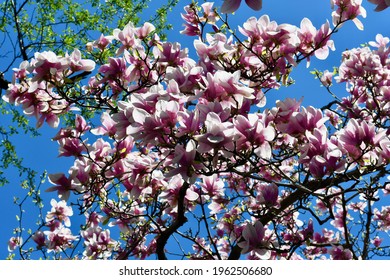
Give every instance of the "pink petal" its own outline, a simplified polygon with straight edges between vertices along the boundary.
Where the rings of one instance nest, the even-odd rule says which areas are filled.
[[[199,195],[195,192],[189,189],[187,189],[185,198],[190,201],[194,201],[198,199]]]
[[[232,13],[238,9],[240,5],[241,1],[242,0],[225,0],[221,8],[221,12],[224,13]]]
[[[262,0],[245,0],[245,1],[250,8],[257,11],[261,9],[262,7]]]

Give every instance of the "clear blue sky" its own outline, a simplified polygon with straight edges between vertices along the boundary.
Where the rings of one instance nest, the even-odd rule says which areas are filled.
[[[292,77],[296,80],[296,84],[288,88],[277,91],[271,91],[267,97],[268,102],[267,106],[273,106],[276,100],[288,97],[304,98],[304,105],[322,106],[331,100],[324,88],[319,87],[319,83],[309,72],[315,68],[321,70],[330,69],[339,65],[342,51],[356,47],[363,43],[374,40],[377,33],[381,33],[385,36],[390,36],[389,20],[390,8],[379,13],[373,11],[375,6],[363,0],[363,4],[367,11],[367,19],[361,19],[365,27],[364,31],[358,30],[353,23],[348,23],[333,38],[336,48],[336,52],[331,52],[329,58],[324,62],[313,58],[309,69],[305,68],[307,63],[303,63],[293,72]],[[240,8],[231,19],[231,27],[241,25],[250,16],[259,17],[264,14],[270,15],[270,19],[280,23],[290,23],[298,26],[304,17],[308,17],[317,28],[328,19],[331,23],[331,12],[329,0],[263,0],[263,9],[258,12],[250,10],[243,1]],[[43,136],[33,139],[23,134],[11,140],[17,145],[18,155],[24,158],[24,164],[31,167],[39,172],[46,170],[50,173],[66,172],[72,163],[72,159],[64,158],[58,158],[58,145],[50,140],[58,131],[44,125],[40,132]],[[0,188],[0,209],[3,218],[0,224],[0,259],[4,259],[8,255],[7,248],[7,241],[12,235],[12,229],[18,225],[15,216],[19,211],[13,203],[13,196],[20,196],[24,194],[19,185],[19,178],[18,174],[10,172],[9,177],[11,181],[10,185]],[[189,48],[193,57],[195,53],[192,47],[193,38],[181,35],[178,31],[182,30],[182,21],[180,15],[183,11],[183,7],[191,2],[190,0],[180,0],[179,4],[168,16],[174,26],[173,30],[169,32],[168,37],[169,41],[179,41],[184,46]],[[54,192],[43,196],[47,198],[44,214],[50,205],[50,198],[55,196]],[[0,125],[6,125],[10,121],[2,116],[0,120]],[[344,94],[344,85],[337,88],[337,93]],[[216,0],[214,5],[221,5],[222,0]],[[45,189],[51,185],[47,182],[42,188]],[[27,208],[27,214],[35,209]],[[34,220],[29,220],[34,229]],[[31,123],[35,124],[35,120],[31,119]],[[160,2],[154,0],[151,2]]]

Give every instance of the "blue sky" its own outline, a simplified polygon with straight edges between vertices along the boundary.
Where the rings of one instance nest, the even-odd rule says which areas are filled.
[[[330,69],[340,64],[341,54],[344,50],[360,46],[360,44],[375,40],[376,34],[380,33],[386,36],[390,36],[389,22],[390,8],[379,13],[373,11],[375,6],[363,0],[363,4],[367,11],[367,19],[361,19],[365,27],[364,31],[358,30],[353,23],[349,22],[334,36],[336,51],[332,52],[326,61],[320,61],[313,58],[310,67],[306,69],[306,63],[302,63],[291,75],[297,83],[289,88],[269,92],[267,98],[268,102],[267,106],[273,106],[276,100],[282,100],[288,97],[304,98],[303,105],[321,106],[332,100],[325,89],[320,87],[319,83],[309,72],[315,68],[321,70]],[[298,26],[304,17],[308,17],[318,29],[327,19],[331,22],[331,10],[329,0],[278,0],[263,0],[263,9],[257,12],[250,10],[243,1],[240,8],[231,19],[231,26],[236,27],[243,24],[249,16],[259,17],[264,14],[268,14],[271,19],[279,23],[290,23]],[[24,164],[36,170],[42,174],[46,169],[48,173],[66,172],[72,163],[72,159],[64,158],[58,158],[58,144],[50,140],[55,135],[57,131],[45,125],[40,129],[41,137],[33,138],[22,134],[11,140],[16,144],[18,155],[24,158]],[[13,170],[9,170],[10,184],[0,189],[0,208],[3,218],[0,224],[0,259],[7,257],[7,241],[12,235],[12,229],[18,225],[15,217],[18,213],[18,209],[13,203],[13,196],[23,197],[24,193],[20,186],[20,177]],[[190,0],[180,0],[178,6],[167,16],[175,28],[168,35],[168,41],[179,41],[183,46],[188,47],[193,58],[195,53],[193,49],[193,37],[182,36],[179,32],[182,28],[182,21],[180,15],[183,11],[183,7],[191,2]],[[32,228],[35,219],[33,219],[35,210],[28,207],[26,213]],[[44,194],[47,199],[44,213],[48,210],[50,203],[50,198],[54,197],[54,193]],[[344,85],[336,87],[336,94],[345,95]],[[1,115],[0,124],[7,125],[10,120]],[[214,5],[218,6],[222,5],[222,0],[216,0]],[[51,185],[47,182],[42,186],[43,190]],[[31,123],[35,125],[35,120],[31,119]],[[153,2],[160,2],[153,0],[151,5],[153,8]]]

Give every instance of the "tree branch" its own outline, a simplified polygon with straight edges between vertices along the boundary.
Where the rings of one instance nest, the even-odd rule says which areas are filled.
[[[10,82],[4,78],[4,75],[1,71],[0,74],[0,96],[3,89],[6,90],[8,89],[8,85]]]
[[[305,187],[315,192],[316,191],[333,185],[337,185],[348,181],[352,178],[358,178],[361,176],[366,175],[377,170],[373,167],[372,169],[367,169],[367,171],[362,174],[358,169],[353,170],[347,173],[340,174],[339,176],[331,177],[324,179],[309,181]],[[264,225],[268,224],[269,222],[273,220],[286,209],[293,204],[304,197],[310,195],[301,189],[297,189],[297,190],[289,195],[280,203],[280,207],[269,212],[260,218],[259,221]],[[238,260],[241,256],[241,248],[236,244],[232,249],[232,250],[228,258],[230,260]],[[236,242],[238,243],[241,241],[240,239]]]
[[[177,217],[175,221],[173,222],[171,226],[162,231],[156,242],[156,252],[159,260],[167,260],[167,258],[165,252],[165,247],[168,240],[175,231],[179,228],[185,223],[187,222],[187,218],[185,216],[185,210],[184,201],[187,189],[191,186],[186,182],[184,182],[180,189],[179,193],[177,211]]]

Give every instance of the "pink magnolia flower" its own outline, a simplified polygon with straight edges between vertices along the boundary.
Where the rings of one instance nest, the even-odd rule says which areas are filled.
[[[90,227],[86,230],[81,232],[81,234],[85,239],[84,243],[85,249],[83,256],[87,259],[106,259],[112,255],[112,251],[115,247],[116,243],[110,236],[110,231],[107,229],[103,230],[99,227]]]
[[[205,175],[203,178],[203,182],[199,184],[201,187],[204,199],[207,201],[211,200],[208,206],[211,215],[219,213],[225,206],[228,202],[225,196],[225,184],[223,180],[216,174],[206,177]]]
[[[338,6],[337,10],[332,13],[332,18],[334,26],[338,23],[348,20],[352,20],[355,24],[358,29],[363,30],[364,28],[362,22],[356,17],[361,15],[364,19],[366,16],[366,11],[362,5],[362,0],[331,0],[331,2],[332,8],[335,4],[336,5]]]
[[[83,116],[79,115],[76,115],[75,123],[75,127],[76,135],[74,136],[80,136],[82,135],[90,129],[91,127],[92,126],[88,125]]]
[[[114,36],[104,36],[102,33],[98,40],[97,38],[94,42],[88,42],[86,48],[87,46],[88,51],[92,51],[93,48],[98,48],[102,51],[104,51],[107,46],[111,43],[114,38]]]
[[[371,149],[370,145],[371,146],[377,146],[380,142],[385,136],[386,132],[385,130],[376,130],[374,124],[363,121],[359,122],[352,118],[348,123],[344,129],[339,131],[339,136],[340,142],[351,157],[355,159],[359,158],[365,153]],[[372,153],[371,156],[375,156]]]
[[[118,80],[116,79],[123,80],[128,80],[128,74],[129,74],[127,70],[126,60],[122,57],[123,58],[114,58],[110,57],[109,59],[109,63],[103,65],[99,68],[99,72],[103,74],[104,78],[102,79],[102,83],[108,80]]]
[[[311,106],[306,108],[302,108],[300,112],[292,112],[288,120],[282,123],[277,123],[277,128],[281,131],[295,137],[300,137],[298,136],[303,135],[308,131],[312,132],[316,129],[324,129],[324,123],[329,119],[326,117],[324,117],[322,111]]]
[[[21,237],[11,237],[9,241],[8,242],[8,251],[11,252],[13,251],[22,244],[23,241]]]
[[[225,191],[225,185],[223,181],[219,178],[217,174],[213,174],[212,176],[204,177],[203,176],[203,181],[200,185],[207,199],[217,197],[223,196]]]
[[[187,96],[182,93],[187,92],[193,92],[195,87],[197,89],[199,81],[202,79],[203,68],[199,66],[194,67],[192,66],[186,67],[181,66],[177,67],[167,67],[166,72],[166,77],[165,77],[168,82],[167,93],[169,93],[173,98],[177,99],[181,102],[187,100],[188,96]]]
[[[314,53],[318,59],[326,59],[329,53],[329,47],[331,50],[335,50],[334,44],[332,40],[329,40],[330,27],[328,22],[322,25],[318,32],[316,29],[308,18],[304,18],[301,22],[300,28],[298,31],[298,37],[300,40],[300,51],[305,54],[311,54],[315,48],[316,50]]]
[[[387,232],[390,228],[390,206],[382,206],[382,208],[381,210],[377,209],[374,210],[374,220],[378,221],[379,227],[383,230]]]
[[[383,240],[384,239],[377,236],[375,238],[371,240],[371,242],[374,246],[378,248],[378,246],[379,248]]]
[[[183,49],[181,48],[181,44],[177,42],[172,43],[170,42],[163,42],[159,48],[155,48],[153,49],[153,53],[156,58],[158,58],[158,63],[171,66],[173,67],[182,66],[188,61],[188,49]]]
[[[134,108],[132,115],[134,123],[127,128],[127,133],[134,137],[137,140],[141,139],[152,144],[167,141],[165,138],[170,134],[172,128],[176,125],[177,115],[180,110],[180,105],[175,101],[171,101],[159,100],[155,105],[154,111],[155,110],[154,114],[151,114],[145,110],[141,108]]]
[[[59,146],[60,146],[59,151],[59,156],[63,156],[68,157],[72,156],[79,157],[81,156],[82,152],[87,150],[86,148],[86,144],[78,139],[80,138],[74,138],[70,137],[68,138],[62,138],[58,140]]]
[[[62,251],[69,247],[71,247],[73,241],[77,240],[77,237],[73,235],[70,229],[65,227],[61,225],[51,231],[44,231],[44,233],[47,237],[48,241],[47,244],[48,252],[54,251],[59,252],[57,251]]]
[[[238,242],[238,246],[242,248],[242,253],[245,254],[254,251],[256,255],[263,259],[269,259],[270,255],[270,251],[265,248],[266,242],[264,241],[265,233],[265,229],[260,221],[256,221],[254,225],[248,222],[244,229],[242,233],[242,238],[245,240]]]
[[[330,254],[332,259],[335,260],[351,260],[353,257],[352,253],[349,249],[345,249],[341,246],[334,246],[329,250],[329,254]]]
[[[233,136],[234,138],[234,129],[232,124],[228,122],[222,122],[219,116],[215,112],[210,112],[207,116],[205,123],[206,128],[207,132],[201,135],[194,136],[194,139],[198,141],[199,145],[198,150],[201,153],[206,153],[214,150],[218,150],[224,148],[230,151],[234,149]]]
[[[139,39],[143,39],[145,38],[155,30],[155,29],[154,25],[148,22],[145,22],[142,27],[136,28],[136,30],[135,32]]]
[[[133,24],[130,21],[123,29],[123,30],[118,29],[114,29],[113,33],[113,37],[118,40],[122,43],[122,46],[118,49],[116,54],[119,55],[123,53],[125,49],[135,48],[139,46],[140,44],[139,39],[137,39],[135,35],[137,31]],[[149,30],[151,30],[151,28],[149,25]],[[145,29],[148,29],[147,25]]]
[[[245,99],[254,99],[255,97],[253,94],[254,90],[248,87],[243,86],[240,82],[240,78],[241,74],[240,71],[236,71],[233,73],[225,72],[227,71],[218,70],[215,74],[207,73],[207,80],[205,77],[203,81],[205,84],[205,90],[202,95],[209,101],[220,101],[223,107],[231,106],[235,108],[241,108]]]
[[[70,68],[73,72],[82,71],[87,71],[91,72],[95,68],[96,64],[93,60],[86,59],[82,59],[81,56],[81,52],[77,49],[75,49],[70,56],[66,55],[65,58],[68,61]]]
[[[214,2],[206,2],[201,5],[202,8],[204,13],[202,18],[199,19],[203,22],[214,23],[219,19],[213,9]]]
[[[202,165],[195,162],[196,148],[196,144],[194,140],[190,140],[185,147],[182,145],[178,145],[175,147],[174,156],[172,160],[166,163],[170,168],[174,167],[168,174],[168,178],[175,175],[180,174],[184,180],[188,180],[194,176],[195,170],[202,168]]]
[[[347,223],[348,217],[349,217],[348,213],[346,216],[343,209],[339,208],[336,213],[335,216],[335,218],[331,223],[334,227],[343,232],[344,232],[345,228],[345,226]]]
[[[188,5],[183,8],[186,12],[185,14],[181,14],[182,19],[185,21],[184,26],[185,26],[184,30],[180,31],[181,34],[185,34],[189,36],[196,36],[201,34],[201,32],[199,26],[199,21],[198,16],[196,13],[196,9],[191,6],[193,5]]]
[[[232,13],[236,11],[239,7],[241,3],[241,0],[225,0],[221,8],[221,12],[224,13]],[[258,11],[259,10],[262,8],[262,0],[245,0],[246,4],[251,8],[254,10]]]
[[[196,133],[199,128],[200,122],[199,115],[199,111],[197,110],[193,110],[195,111],[188,111],[178,112],[178,117],[179,125],[178,134],[176,134],[180,137],[187,134],[192,135]]]
[[[337,238],[335,236],[335,232],[331,230],[325,228],[323,229],[322,230],[322,236],[320,233],[316,232],[313,234],[313,241],[316,243],[323,244],[328,243],[337,242]]]
[[[375,39],[377,40],[375,41],[371,41],[370,40],[369,45],[377,48],[382,50],[386,48],[390,41],[390,39],[389,37],[385,37],[381,34],[377,34]]]
[[[14,71],[13,78],[16,79],[23,80],[27,78],[27,76],[29,73],[27,70],[28,66],[29,68],[30,62],[28,61],[24,61],[20,63],[19,68],[13,68],[12,70]]]
[[[96,162],[102,162],[106,160],[107,160],[108,157],[110,157],[112,151],[111,144],[99,137],[88,151],[90,155],[92,160]]]
[[[227,38],[225,34],[221,33],[217,33],[212,35],[207,33],[206,38],[206,42],[199,40],[194,40],[194,46],[199,57],[199,64],[204,68],[207,73],[213,73],[216,71],[221,69],[220,64],[217,58],[222,57],[229,57],[231,53],[233,55],[232,41],[231,38]]]
[[[44,80],[54,80],[62,77],[61,71],[67,67],[67,63],[63,57],[57,56],[54,52],[50,51],[45,51],[41,53],[38,52],[34,54],[34,59],[30,62],[30,66],[26,69],[31,73],[35,72],[33,73],[37,74],[33,77],[32,81],[35,82],[35,81],[40,82]]]
[[[329,70],[325,70],[323,74],[320,79],[321,83],[325,86],[327,87],[332,85],[332,81],[333,73],[328,71]],[[329,109],[328,112],[330,112]]]
[[[268,184],[261,184],[259,187],[259,192],[257,198],[256,196],[257,203],[269,205],[275,205],[277,202],[279,190],[278,191],[278,187],[275,183],[272,183]]]
[[[164,212],[171,214],[177,213],[177,207],[179,200],[179,196],[181,188],[183,185],[183,180],[181,176],[180,175],[176,175],[169,180],[168,185],[162,192],[160,196],[161,202],[166,202],[170,205],[169,206]],[[195,190],[194,185],[192,185],[186,190],[185,201],[186,203],[190,204],[195,201],[199,199],[199,195]]]
[[[57,219],[64,222],[65,226],[69,227],[71,224],[69,217],[73,215],[73,211],[71,207],[66,205],[66,202],[63,200],[59,202],[58,202],[53,199],[52,199],[50,203],[51,203],[52,207],[51,211],[47,213],[46,218],[46,222],[50,222],[54,220],[55,219]]]
[[[107,135],[111,137],[113,137],[116,133],[117,130],[116,123],[112,118],[107,112],[103,112],[101,118],[101,120],[102,126],[100,126],[96,128],[91,130],[91,134],[92,133],[96,135]]]
[[[390,6],[390,0],[367,0],[370,2],[378,6],[375,9],[375,11],[380,12],[378,11],[382,11],[384,10]]]
[[[254,114],[250,114],[247,118],[241,115],[240,115],[234,120],[234,124],[236,129],[240,135],[237,141],[237,150],[250,150],[254,147],[256,147],[255,152],[258,156],[264,158],[269,159],[271,156],[272,150],[269,142],[273,140],[275,136],[275,131],[273,127],[269,126],[265,126],[264,122],[258,115]]]
[[[328,138],[328,132],[325,128],[319,129],[315,128],[313,132],[306,131],[306,137],[308,142],[304,144],[300,147],[301,153],[299,160],[299,162],[309,166],[310,173],[315,177],[320,178],[326,175],[328,175],[334,172],[339,173],[345,171],[345,160],[342,151],[339,149],[336,137]]]
[[[43,247],[46,244],[45,235],[42,231],[39,231],[35,232],[32,236],[32,238],[37,245],[37,247],[38,249]]]
[[[57,173],[55,174],[50,174],[48,177],[50,183],[56,185],[54,186],[49,188],[45,191],[48,192],[57,191],[58,193],[58,197],[63,200],[67,201],[69,199],[70,193],[71,191],[76,190],[78,189],[76,185],[74,184],[72,176],[69,176],[69,178],[66,177],[65,174],[61,173]]]
[[[287,123],[289,123],[290,119],[291,119],[293,114],[295,114],[294,115],[300,111],[300,107],[302,100],[302,99],[298,101],[294,99],[288,98],[287,98],[283,101],[277,100],[276,103],[276,107],[272,108],[271,111],[270,119],[275,123],[279,131],[281,125],[283,130],[283,128],[285,128]],[[290,134],[288,138],[292,138]]]
[[[75,160],[73,166],[69,169],[69,173],[73,175],[70,176],[79,184],[83,184],[83,185],[87,184],[90,179],[91,174],[97,174],[98,171],[96,170],[97,164],[92,164],[91,160],[84,158],[86,157],[82,157],[80,158]],[[80,189],[82,190],[82,185],[80,185]]]

